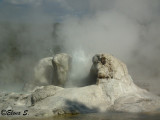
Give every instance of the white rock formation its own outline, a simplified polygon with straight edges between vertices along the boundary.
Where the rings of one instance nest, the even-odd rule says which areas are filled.
[[[57,75],[58,85],[63,87],[66,82],[68,79],[71,69],[71,64],[72,60],[70,56],[68,54],[62,53],[60,54],[58,54],[53,57],[52,64],[54,68],[55,74]]]
[[[49,57],[41,59],[35,67],[34,70],[34,75],[33,80],[30,81],[26,83],[24,90],[31,90],[35,88],[37,86],[55,85],[58,86],[64,86],[64,85],[68,79],[69,74],[71,67],[71,58],[68,54],[62,53],[61,54],[57,54],[53,57]]]
[[[94,56],[92,60],[93,64],[91,68],[91,73],[96,75],[96,78],[103,79],[101,78],[112,79],[122,80],[122,78],[128,75],[128,71],[126,65],[122,62],[116,58],[109,54],[98,54]]]
[[[145,90],[140,88],[133,83],[133,81],[128,73],[127,69],[124,63],[123,63],[114,57],[110,55],[106,54],[99,54],[93,57],[93,65],[90,72],[97,75],[98,84],[83,87],[75,88],[63,88],[51,85],[52,86],[47,86],[36,89],[34,92],[28,95],[23,95],[25,94],[20,95],[14,94],[12,98],[10,94],[6,95],[3,93],[0,94],[0,101],[1,99],[0,109],[5,109],[22,110],[27,109],[29,116],[47,116],[63,114],[69,113],[70,114],[84,113],[97,112],[116,111],[131,112],[153,112],[159,110],[160,106],[160,97],[152,94]],[[19,104],[14,104],[17,103],[15,99],[19,99]],[[7,101],[2,101],[5,99]]]

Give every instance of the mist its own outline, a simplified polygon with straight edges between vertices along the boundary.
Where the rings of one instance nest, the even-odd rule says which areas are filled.
[[[32,80],[33,73],[32,71],[34,66],[38,60],[44,57],[53,56],[58,53],[63,52],[70,54],[73,58],[73,65],[70,81],[68,81],[67,86],[73,86],[76,84],[82,84],[81,82],[86,78],[89,73],[89,70],[91,66],[91,57],[97,53],[110,53],[127,64],[129,72],[136,83],[140,86],[147,89],[152,92],[160,95],[159,82],[160,84],[159,76],[160,78],[159,72],[160,58],[158,54],[160,51],[160,0],[154,0],[99,0],[100,1],[93,0],[81,1],[69,0],[53,1],[49,0],[43,1],[32,0],[28,2],[19,2],[15,0],[9,3],[5,1],[1,2],[1,6],[6,6],[1,8],[0,16],[1,20],[0,29],[0,85],[5,87],[5,89],[11,89],[14,82],[16,87],[18,86],[22,88],[24,83],[29,80]],[[23,9],[23,5],[29,6],[29,9]],[[17,13],[17,11],[21,9],[22,6],[22,13]],[[13,12],[9,13],[12,8]]]

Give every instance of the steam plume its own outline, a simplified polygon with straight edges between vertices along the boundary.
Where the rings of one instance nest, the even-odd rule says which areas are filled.
[[[87,0],[79,2],[74,0],[64,0],[58,1],[43,0],[39,1],[35,0],[30,0],[28,4],[25,2],[20,3],[16,0],[13,3],[7,3],[10,1],[1,2],[1,10],[5,11],[5,13],[0,12],[0,16],[4,22],[1,22],[0,35],[0,83],[1,85],[17,81],[17,84],[32,78],[32,66],[41,58],[53,55],[60,52],[67,52],[73,56],[74,73],[72,73],[72,80],[67,84],[74,85],[74,79],[80,77],[79,82],[85,77],[87,72],[84,73],[78,72],[91,66],[88,62],[90,61],[92,56],[96,53],[100,53],[105,52],[110,53],[124,61],[128,65],[129,71],[134,80],[141,86],[148,85],[147,88],[156,93],[159,94],[160,90],[158,86],[160,82],[159,79],[159,72],[160,58],[158,55],[160,51],[160,44],[159,40],[160,36],[160,0],[97,0]],[[30,10],[22,12],[28,17],[25,16],[18,18],[9,14],[9,10],[14,10],[18,9],[17,4],[20,8],[22,4],[25,5],[32,6]],[[53,10],[48,4],[56,5],[55,6],[59,5],[59,8]],[[57,13],[48,14],[50,11],[46,13],[48,7]],[[13,21],[7,20],[13,17]],[[22,24],[14,22],[18,20]],[[55,21],[59,22],[57,25]]]

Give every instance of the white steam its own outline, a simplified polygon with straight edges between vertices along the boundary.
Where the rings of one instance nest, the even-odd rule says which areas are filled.
[[[87,53],[86,55],[86,52],[81,49],[76,49],[78,50],[74,50],[71,54],[72,58],[72,66],[70,75],[69,80],[66,84],[66,87],[69,87],[82,86],[86,83],[85,80],[87,79],[90,72],[90,69],[92,64],[91,55],[90,57]]]
[[[145,83],[149,84],[149,89],[153,92],[159,94],[160,92],[159,86],[160,80],[159,81],[160,75],[159,74],[160,70],[158,66],[160,66],[160,58],[158,54],[160,53],[160,40],[159,42],[160,34],[160,0],[83,0],[79,1],[73,0],[57,0],[59,1],[51,0],[28,0],[27,6],[33,3],[31,8],[28,12],[26,11],[22,14],[18,12],[20,7],[15,6],[12,8],[10,4],[4,7],[0,4],[0,17],[3,18],[4,16],[9,19],[14,18],[13,22],[1,24],[0,33],[0,81],[1,85],[8,81],[8,83],[17,81],[17,83],[31,79],[32,76],[30,72],[35,63],[41,58],[54,55],[55,53],[66,52],[72,55],[73,59],[73,66],[70,81],[67,83],[68,87],[79,84],[86,78],[89,73],[89,67],[91,63],[91,57],[97,53],[109,53],[119,58],[127,64],[131,75],[136,82],[144,84]],[[56,11],[56,9],[51,9],[51,6],[46,15],[46,10],[49,6],[49,4],[59,5],[60,9],[57,8],[57,12],[51,15],[49,10]],[[58,24],[52,24],[52,20],[58,16],[62,21]],[[26,18],[25,20],[10,14],[10,11],[14,11],[14,14],[17,13]],[[25,5],[27,1],[18,2],[18,0],[14,0],[12,4],[20,5],[21,4]],[[21,22],[23,24],[14,24],[16,20]],[[14,54],[18,55],[18,57],[11,56]],[[16,49],[12,46],[18,46]],[[5,1],[9,3],[9,0]],[[45,7],[42,3],[45,3]]]
[[[109,11],[111,12],[104,12],[94,15],[96,16],[90,17],[86,17],[82,19],[72,18],[67,19],[69,20],[64,21],[63,26],[60,31],[59,34],[60,38],[65,40],[65,46],[68,51],[72,51],[76,49],[80,46],[87,53],[93,54],[107,52],[119,57],[124,60],[128,59],[131,53],[139,39],[139,25],[133,21],[122,14],[120,14],[114,11]]]

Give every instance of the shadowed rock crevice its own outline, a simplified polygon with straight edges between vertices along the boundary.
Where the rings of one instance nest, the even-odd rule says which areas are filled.
[[[89,113],[95,113],[99,111],[98,108],[92,107],[94,108],[91,108],[84,104],[79,102],[75,101],[66,100],[65,102],[65,106],[67,107],[63,107],[60,109],[54,109],[53,112],[54,115],[70,114],[74,115],[75,114],[79,114],[82,113],[80,114]]]

